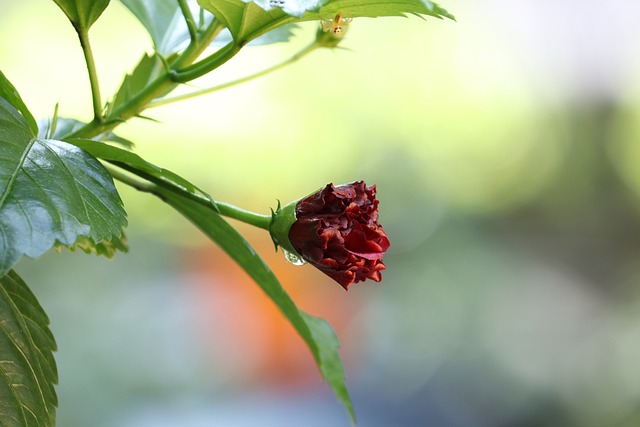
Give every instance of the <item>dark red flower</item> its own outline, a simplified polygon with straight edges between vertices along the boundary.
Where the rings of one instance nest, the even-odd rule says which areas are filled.
[[[382,279],[380,271],[385,269],[382,258],[390,245],[387,235],[378,221],[378,203],[375,185],[367,187],[363,180],[349,184],[337,186],[331,184],[298,202],[295,208],[296,219],[289,231],[288,237],[293,247],[303,259],[316,267],[336,281],[347,291],[350,284],[370,279],[378,282]]]

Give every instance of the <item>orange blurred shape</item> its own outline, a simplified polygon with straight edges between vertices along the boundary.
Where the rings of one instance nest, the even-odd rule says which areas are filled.
[[[254,281],[220,249],[212,244],[188,253],[185,266],[190,274],[196,274],[198,278],[196,290],[202,339],[208,351],[212,352],[212,359],[219,361],[228,372],[233,371],[237,380],[244,382],[268,382],[284,388],[315,385],[322,380],[310,351],[285,317]],[[348,325],[353,333],[351,321],[353,311],[362,306],[362,293],[356,299],[352,292],[348,293],[336,283],[310,265],[296,266],[286,261],[281,249],[276,253],[272,242],[267,233],[259,230],[244,231],[245,236],[270,267],[298,307],[307,313],[325,318],[334,328],[341,340]],[[355,351],[344,351],[356,343],[343,343],[341,353],[344,361],[348,366],[348,354]]]

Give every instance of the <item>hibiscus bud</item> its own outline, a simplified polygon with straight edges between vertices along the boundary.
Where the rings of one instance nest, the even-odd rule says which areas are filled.
[[[380,271],[386,269],[381,259],[390,245],[386,234],[378,222],[378,204],[375,185],[368,187],[362,180],[349,184],[337,186],[329,184],[322,189],[298,201],[293,202],[274,213],[270,231],[274,242],[285,250],[293,253],[316,267],[340,284],[346,291],[351,284],[370,279],[378,282],[382,279]]]

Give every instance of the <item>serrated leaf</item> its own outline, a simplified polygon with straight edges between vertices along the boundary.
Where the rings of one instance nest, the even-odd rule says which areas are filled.
[[[43,139],[55,139],[60,140],[82,128],[87,124],[75,119],[59,117],[52,120],[40,120],[38,123],[38,138]],[[111,142],[132,150],[134,143],[117,135],[111,131],[106,131],[91,139],[95,141]],[[53,134],[50,132],[55,120],[55,126]]]
[[[109,115],[120,106],[125,103],[147,86],[147,84],[153,80],[165,71],[165,66],[161,57],[157,54],[148,55],[144,54],[141,60],[131,73],[126,75],[120,87],[116,93],[113,99],[109,104],[107,115]]]
[[[242,236],[216,212],[211,208],[162,189],[158,189],[157,193],[165,201],[188,219],[217,244],[240,266],[245,270],[275,304],[300,335],[310,349],[322,375],[349,413],[351,420],[355,421],[355,415],[352,403],[345,382],[344,370],[338,352],[339,343],[331,326],[324,320],[307,314],[299,310],[271,270],[262,259]]]
[[[29,125],[32,132],[36,133],[38,128],[34,118],[24,103],[15,87],[11,83],[0,70],[0,97],[5,99],[10,104],[20,112]]]
[[[58,381],[57,369],[52,352],[56,350],[56,344],[49,328],[49,319],[33,294],[19,276],[12,270],[0,278],[0,354],[0,425],[5,426],[38,427],[53,427],[55,423],[55,413],[58,402],[54,386]]]
[[[87,31],[100,16],[109,4],[110,0],[53,0],[62,10],[77,30]]]
[[[124,234],[120,237],[116,237],[111,240],[104,240],[97,243],[90,238],[85,236],[79,236],[75,243],[71,246],[67,246],[57,242],[54,246],[57,251],[60,252],[64,249],[67,249],[73,252],[80,250],[87,254],[94,254],[98,256],[103,256],[110,259],[114,257],[117,251],[127,253],[129,249]]]
[[[340,12],[347,18],[365,17],[404,16],[408,14],[432,16],[438,18],[446,17],[452,19],[456,19],[444,9],[432,2],[425,0],[328,0],[324,2],[319,1],[285,0],[281,2],[263,1],[259,2],[263,7],[252,1],[246,2],[242,0],[198,0],[200,5],[214,14],[230,31],[236,43],[243,44],[279,27],[296,22],[330,19]],[[278,3],[278,7],[271,6]]]
[[[110,240],[121,235],[123,227],[127,224],[125,212],[110,175],[96,159],[77,147],[62,141],[38,139],[21,115],[4,99],[0,98],[0,274],[5,274],[22,255],[36,258],[52,247],[56,241],[68,246],[73,245],[79,236],[88,236],[96,242]]]
[[[206,193],[184,178],[177,174],[146,161],[137,154],[111,146],[95,142],[91,140],[77,139],[70,139],[67,141],[81,148],[99,159],[105,160],[148,180],[190,198],[208,202],[212,208],[217,209],[215,203],[209,194]]]

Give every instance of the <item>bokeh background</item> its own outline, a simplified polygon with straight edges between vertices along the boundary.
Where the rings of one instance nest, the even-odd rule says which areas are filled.
[[[336,328],[360,427],[535,426],[640,426],[640,105],[640,3],[627,0],[488,0],[440,2],[457,16],[458,22],[415,18],[355,19],[341,49],[320,51],[275,74],[209,96],[147,111],[158,123],[138,119],[119,127],[119,134],[135,141],[139,154],[194,181],[218,199],[264,213],[277,202],[300,197],[329,182],[341,183],[361,179],[378,186],[382,222],[392,241],[383,282],[353,285],[348,293],[313,268],[288,265],[264,233],[239,225],[303,309],[328,319]],[[130,218],[130,253],[110,261],[79,254],[51,253],[36,261],[22,260],[16,268],[33,289],[50,316],[59,347],[59,425],[107,427],[220,426],[349,426],[348,418],[318,374],[307,349],[269,301],[233,262],[177,215],[153,197],[120,187]],[[91,103],[82,54],[74,32],[50,0],[0,1],[0,65],[37,117],[50,117],[57,102],[62,116],[91,119]],[[105,99],[151,45],[140,25],[115,0],[91,31]],[[315,24],[301,25],[292,43],[248,48],[213,75],[193,83],[205,87],[251,73],[285,59],[312,40]]]

